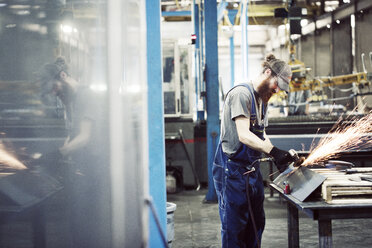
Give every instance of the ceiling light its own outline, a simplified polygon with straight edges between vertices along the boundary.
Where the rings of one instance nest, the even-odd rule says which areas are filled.
[[[303,27],[307,25],[308,24],[308,20],[306,19],[302,19],[300,23],[301,23],[301,27]]]
[[[4,27],[9,28],[15,28],[16,26],[16,24],[8,24]]]
[[[66,33],[72,33],[73,29],[71,26],[65,25],[61,25],[60,27],[63,32]]]

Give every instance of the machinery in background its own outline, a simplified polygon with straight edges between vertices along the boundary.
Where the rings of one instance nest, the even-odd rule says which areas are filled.
[[[304,62],[300,61],[301,60],[296,59],[295,54],[296,53],[295,46],[291,42],[290,49],[290,59],[289,64],[291,68],[292,72],[292,79],[290,83],[290,91],[288,95],[288,115],[305,115],[309,114],[309,104],[307,104],[311,99],[312,94],[310,90],[294,91],[293,88],[295,87],[299,87],[305,83],[308,70],[305,66]]]
[[[363,72],[359,72],[343,75],[325,77],[319,77],[309,80],[306,79],[308,69],[305,67],[304,63],[294,58],[295,51],[293,46],[291,46],[291,59],[290,64],[293,73],[292,80],[290,84],[289,101],[289,105],[294,104],[306,104],[307,106],[311,103],[319,102],[332,104],[333,111],[337,111],[338,108],[343,112],[347,109],[342,106],[336,105],[337,101],[350,99],[351,100],[355,100],[355,105],[357,108],[359,113],[365,113],[372,108],[372,97],[371,99],[372,91],[372,73],[368,72],[366,68],[364,59],[365,55],[362,53]],[[352,94],[348,96],[337,98],[330,98],[324,93],[324,89],[327,88],[333,89],[338,86],[347,84],[351,85]],[[301,98],[302,102],[291,100],[291,94],[303,94],[306,96]],[[321,106],[318,106],[314,111],[318,113],[322,112]],[[372,66],[372,52],[370,52],[369,57]],[[325,113],[330,113],[329,109],[326,109]]]
[[[324,114],[328,115],[331,113],[335,115],[341,114],[353,109],[348,108],[339,102],[344,101],[354,101],[354,105],[357,109],[359,114],[368,113],[372,108],[372,72],[368,72],[365,65],[365,54],[361,54],[363,67],[363,72],[358,72],[350,74],[334,76],[324,76],[311,79],[307,79],[308,73],[311,69],[306,67],[303,62],[295,58],[295,46],[291,42],[290,49],[290,59],[289,64],[292,70],[292,78],[289,89],[288,96],[283,92],[280,92],[270,100],[271,106],[275,106],[269,110],[269,116],[276,118],[278,117],[295,115],[304,116],[311,114],[320,115]],[[338,89],[344,92],[352,91],[350,95],[332,98],[326,91],[327,88],[334,92],[335,88],[342,85],[351,85],[350,89]],[[372,52],[369,53],[370,64],[372,65]]]
[[[194,85],[192,74],[192,68],[191,47],[185,43],[182,39],[178,40],[163,40],[163,83],[164,105],[164,115],[166,118],[171,117],[192,117],[193,113]]]

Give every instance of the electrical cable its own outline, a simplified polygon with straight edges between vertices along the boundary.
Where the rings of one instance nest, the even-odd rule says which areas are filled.
[[[150,197],[149,198],[145,198],[145,204],[149,206],[155,220],[156,225],[162,239],[163,244],[165,248],[169,248],[168,243],[166,239],[166,237],[161,227],[160,223],[156,210]]]
[[[246,194],[248,203],[248,207],[251,218],[252,223],[256,239],[257,243],[257,247],[260,247],[260,240],[259,240],[257,228],[255,219],[251,204],[249,191],[250,187],[249,182],[249,173],[255,171],[253,170],[246,174],[247,175],[246,182]]]
[[[271,158],[262,158],[254,161],[251,166],[251,169],[249,170],[245,173],[243,174],[247,176],[246,181],[246,193],[248,205],[249,212],[251,219],[255,235],[257,243],[257,247],[259,248],[261,247],[260,242],[260,238],[259,240],[258,233],[256,223],[250,199],[249,188],[250,190],[249,179],[249,175],[250,173],[255,171],[255,167],[254,166],[257,162],[270,161],[273,159]]]

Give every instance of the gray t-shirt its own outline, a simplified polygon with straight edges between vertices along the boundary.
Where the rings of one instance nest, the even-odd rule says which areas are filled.
[[[251,115],[252,100],[256,101],[256,116],[255,120],[258,125],[263,125],[266,127],[268,123],[267,114],[267,107],[263,120],[262,117],[262,109],[263,103],[261,99],[256,92],[253,100],[252,95],[246,87],[242,86],[237,86],[228,93],[224,103],[222,116],[221,123],[221,135],[222,149],[225,154],[230,157],[237,151],[241,144],[239,139],[235,122],[235,118],[240,116],[244,116],[251,119],[251,125],[253,125]],[[252,83],[248,83],[251,87],[253,89]]]

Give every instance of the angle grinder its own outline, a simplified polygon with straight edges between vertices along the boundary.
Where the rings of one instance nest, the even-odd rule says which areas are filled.
[[[290,149],[288,152],[290,155],[292,159],[292,161],[293,161],[291,165],[295,167],[298,167],[299,166],[304,162],[305,158],[303,157],[299,157],[298,153],[293,149]]]

